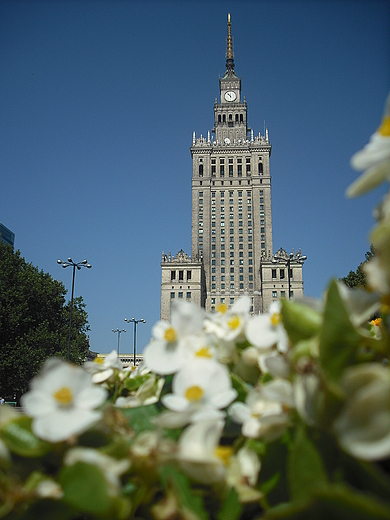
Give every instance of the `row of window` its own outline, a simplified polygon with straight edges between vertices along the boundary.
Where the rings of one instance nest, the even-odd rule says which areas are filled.
[[[219,173],[219,177],[224,178],[225,176],[225,166],[220,164]],[[242,165],[238,164],[237,167],[237,177],[242,177],[243,174]],[[233,165],[229,165],[227,172],[229,177],[234,177]],[[199,164],[199,167],[198,171],[199,177],[203,177],[204,169],[203,164]],[[216,165],[211,165],[211,176],[214,177],[216,176]],[[263,163],[258,163],[258,173],[263,175]],[[249,163],[246,167],[246,176],[251,176],[250,167]]]
[[[285,270],[286,269],[283,268],[279,269],[279,279],[285,279]],[[272,269],[272,278],[275,279],[277,278],[277,269]],[[290,267],[289,277],[292,278],[293,276],[293,271]]]
[[[230,178],[234,176],[234,168],[233,159],[229,159],[227,166],[226,172]],[[225,177],[225,162],[224,158],[219,158],[219,175],[221,178]],[[238,177],[242,177],[243,173],[243,167],[240,157],[237,161],[236,173]],[[216,159],[211,159],[211,176],[215,177],[217,172],[217,168]],[[251,168],[250,159],[247,158],[247,161],[245,165],[245,172],[247,176],[251,176]],[[204,165],[201,161],[198,166],[198,173],[199,177],[203,177],[204,173]],[[264,170],[263,164],[260,160],[258,163],[258,174],[262,175]]]
[[[235,116],[235,122],[238,123],[238,122],[243,123],[244,121],[244,114],[242,113],[240,114],[236,113]],[[225,123],[227,122],[226,115],[227,114],[219,114],[218,117],[218,123]],[[233,122],[233,118],[232,114],[229,114],[228,117],[228,122]]]
[[[184,281],[184,270],[178,270],[178,280],[180,281]],[[171,281],[176,280],[176,276],[177,272],[176,270],[171,270]],[[191,270],[187,270],[186,273],[186,281],[191,280],[191,276],[192,274]]]
[[[273,292],[272,290],[272,295],[273,299],[277,299],[278,297],[278,291],[274,290]],[[285,298],[286,296],[286,291],[282,290],[280,292],[280,298]],[[292,292],[294,291],[290,291],[289,296],[289,298],[293,298],[294,293]]]
[[[234,283],[230,283],[230,287],[229,284],[228,285],[228,289],[230,288],[230,290],[237,290],[244,291],[244,284],[240,282],[238,288]],[[220,290],[224,291],[226,288],[225,283],[221,282],[220,286]],[[212,283],[211,285],[211,289],[212,291],[217,290],[216,287],[216,283]],[[251,282],[249,282],[248,287],[249,291],[253,289],[253,283]]]
[[[177,297],[180,299],[184,299],[184,292],[180,291],[177,293]],[[188,291],[186,293],[186,300],[191,300],[191,293],[192,292]],[[176,297],[176,293],[172,291],[170,294],[171,299],[175,299]]]

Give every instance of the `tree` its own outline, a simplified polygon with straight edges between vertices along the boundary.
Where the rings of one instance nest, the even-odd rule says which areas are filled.
[[[69,312],[70,304],[65,302],[66,289],[62,283],[53,279],[49,274],[26,262],[19,251],[14,252],[12,247],[0,242],[0,395],[8,399],[18,398],[27,390],[29,382],[47,358],[52,356],[67,357],[69,325]],[[88,349],[88,342],[86,334],[88,330],[88,319],[82,297],[74,299],[72,326],[71,360],[80,364],[83,360]]]
[[[366,288],[367,283],[366,276],[364,270],[364,265],[375,255],[375,251],[373,245],[371,245],[370,249],[371,250],[365,253],[365,261],[359,264],[355,273],[352,269],[347,276],[340,279],[346,285],[351,288]]]

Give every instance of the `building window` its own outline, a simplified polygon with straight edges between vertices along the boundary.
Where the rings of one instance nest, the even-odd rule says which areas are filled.
[[[220,177],[224,177],[224,165],[220,165]]]
[[[171,292],[170,295],[171,299],[174,299],[175,297],[175,292]]]
[[[263,174],[263,163],[261,162],[259,162],[258,167],[258,172],[259,174]]]
[[[272,291],[272,296],[273,298],[277,298],[277,291]]]
[[[183,281],[184,279],[184,272],[183,270],[179,270],[179,281]]]
[[[231,164],[229,164],[229,177],[233,177],[233,165]]]
[[[230,305],[233,305],[234,303],[234,298],[230,298]]]
[[[280,279],[284,279],[285,277],[285,271],[284,269],[280,269]]]
[[[203,164],[200,164],[199,167],[199,177],[203,177]]]
[[[178,295],[179,300],[181,298],[182,300],[183,296],[183,292],[179,292]]]
[[[192,272],[189,270],[187,270],[187,280],[191,280]]]
[[[272,278],[276,278],[277,277],[277,273],[276,269],[272,269]]]
[[[187,292],[186,295],[186,299],[189,300],[191,299],[191,292]]]
[[[285,290],[281,291],[281,298],[285,298],[285,291],[283,291]]]
[[[244,288],[244,284],[242,283],[241,282],[239,286],[240,290],[243,290]]]
[[[171,280],[175,280],[176,276],[176,271],[172,270],[171,273]]]

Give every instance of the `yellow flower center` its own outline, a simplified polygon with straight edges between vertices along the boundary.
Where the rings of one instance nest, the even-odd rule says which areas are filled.
[[[377,318],[372,320],[371,321],[370,323],[374,325],[379,326],[381,325],[382,320],[381,318]]]
[[[390,116],[384,116],[382,120],[381,126],[378,129],[379,134],[383,136],[384,137],[390,137]]]
[[[93,362],[97,364],[103,364],[104,362],[104,358],[100,357],[95,357],[97,358],[94,358]]]
[[[68,387],[64,386],[57,390],[53,395],[56,400],[61,405],[67,405],[71,403],[73,399],[73,395],[71,389]]]
[[[281,314],[279,313],[275,313],[271,315],[270,320],[272,325],[275,326],[279,325],[281,321]]]
[[[240,320],[238,316],[234,316],[228,320],[228,327],[233,330],[238,328],[240,324]]]
[[[233,452],[232,448],[228,446],[218,446],[215,450],[215,454],[217,458],[218,458],[222,461],[225,466],[228,466],[231,455],[232,457]]]
[[[164,339],[169,342],[173,342],[176,340],[177,336],[176,330],[172,327],[168,327],[170,328],[167,328],[164,335]]]
[[[208,358],[212,358],[212,354],[209,347],[202,347],[196,352],[196,356],[199,357]]]
[[[227,305],[223,303],[222,303],[216,307],[217,312],[221,313],[222,314],[226,313],[227,309]]]
[[[186,399],[191,402],[195,401],[199,401],[203,397],[204,393],[203,389],[196,385],[190,387],[186,389],[185,395]]]

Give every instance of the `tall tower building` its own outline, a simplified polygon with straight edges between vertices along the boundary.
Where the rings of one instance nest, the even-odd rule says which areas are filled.
[[[177,297],[193,300],[192,293],[196,290],[197,302],[211,312],[221,303],[232,305],[236,299],[245,294],[252,298],[252,313],[266,312],[271,302],[280,298],[303,295],[302,266],[305,258],[300,251],[288,254],[282,247],[274,256],[273,251],[270,166],[271,148],[267,129],[265,135],[255,134],[248,125],[246,101],[241,92],[241,78],[235,74],[233,43],[230,15],[228,15],[226,50],[226,72],[219,80],[220,97],[214,102],[214,127],[207,133],[207,137],[193,135],[191,153],[193,163],[192,174],[192,223],[191,258],[186,257],[186,262],[192,264],[197,273],[196,278],[198,285],[189,291],[181,273],[188,271],[178,256],[168,258],[163,252],[162,272],[161,319],[170,319],[170,303]],[[179,286],[176,274],[181,277]]]

